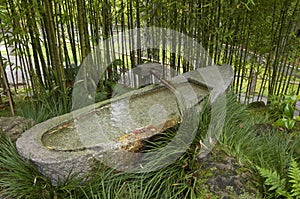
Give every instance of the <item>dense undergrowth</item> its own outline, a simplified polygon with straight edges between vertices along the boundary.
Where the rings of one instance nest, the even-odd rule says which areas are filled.
[[[220,197],[213,193],[208,188],[204,186],[205,183],[199,174],[201,173],[198,157],[201,148],[201,144],[207,132],[209,126],[211,115],[210,106],[206,103],[200,116],[200,122],[198,132],[194,140],[189,149],[172,164],[159,170],[141,174],[127,173],[120,173],[101,164],[94,172],[86,176],[86,183],[82,183],[73,176],[56,186],[52,186],[49,180],[42,176],[32,164],[24,161],[18,155],[14,145],[9,139],[1,135],[0,140],[0,179],[1,195],[13,198],[102,198],[106,199],[125,198],[217,198]],[[216,145],[217,149],[223,151],[228,155],[235,157],[243,168],[252,174],[251,180],[253,188],[257,189],[256,198],[275,198],[279,196],[272,188],[272,184],[268,183],[265,175],[260,176],[259,168],[276,172],[282,179],[289,179],[289,167],[294,159],[299,164],[299,136],[295,133],[284,131],[280,131],[271,125],[272,121],[266,109],[253,109],[241,104],[236,101],[236,96],[229,93],[226,97],[227,101],[226,110],[226,117],[223,129]],[[148,149],[152,150],[165,144],[177,131],[166,131],[163,139],[156,144],[148,143]],[[286,185],[286,192],[293,190]],[[299,186],[299,182],[295,186]]]

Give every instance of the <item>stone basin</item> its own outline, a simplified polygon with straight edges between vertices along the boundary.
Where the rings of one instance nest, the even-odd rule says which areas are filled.
[[[129,151],[134,153],[138,151],[140,147],[139,143],[174,126],[179,125],[182,121],[178,96],[172,91],[161,84],[149,86],[123,94],[114,98],[91,105],[61,116],[56,117],[36,125],[24,133],[16,142],[18,152],[24,159],[32,161],[43,175],[50,178],[54,185],[60,181],[64,181],[70,174],[76,174],[82,176],[95,167],[108,154],[112,162],[117,162],[121,159],[125,159],[129,161],[135,161],[121,152],[124,151]],[[230,84],[233,76],[231,67],[227,66],[209,66],[211,67],[202,68],[174,77],[170,81],[176,88],[189,108],[199,107],[201,112],[201,103],[206,96],[210,95],[211,103],[215,101],[219,95],[223,94]],[[219,78],[214,79],[216,70],[221,75],[223,79],[221,83]],[[187,92],[191,90],[192,88],[193,92]]]

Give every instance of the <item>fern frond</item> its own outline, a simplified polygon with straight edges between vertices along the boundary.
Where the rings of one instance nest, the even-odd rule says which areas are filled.
[[[291,184],[292,191],[291,189],[292,196],[296,198],[300,198],[300,169],[297,163],[293,158],[292,161],[290,165],[290,167],[288,171],[288,175],[290,179],[289,181],[292,185]]]
[[[275,171],[273,171],[269,169],[257,167],[258,170],[260,175],[266,179],[264,183],[265,185],[272,186],[268,189],[269,191],[276,190],[285,190],[286,184],[286,180],[285,178],[281,179],[280,175]]]
[[[287,191],[285,190],[281,190],[283,189],[279,188],[276,190],[276,194],[279,196],[283,196],[287,198],[288,199],[293,199],[292,195]]]

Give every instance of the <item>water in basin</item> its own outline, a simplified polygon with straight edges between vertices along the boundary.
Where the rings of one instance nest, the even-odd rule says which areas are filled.
[[[132,138],[137,139],[143,139],[165,130],[170,127],[174,126],[180,122],[180,115],[178,107],[178,100],[174,94],[168,89],[162,86],[159,86],[146,92],[136,93],[132,95],[96,108],[92,111],[80,115],[73,118],[72,120],[66,121],[55,127],[47,131],[42,138],[42,142],[44,146],[51,150],[64,151],[78,151],[93,148],[101,149],[113,143],[125,141]],[[208,94],[207,89],[196,84],[192,83],[184,83],[180,86],[188,86],[187,88],[192,89],[197,96],[191,96],[197,98],[199,101]]]

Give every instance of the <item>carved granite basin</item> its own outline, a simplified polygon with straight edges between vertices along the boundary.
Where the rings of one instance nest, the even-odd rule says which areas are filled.
[[[126,93],[117,97],[88,106],[67,114],[53,118],[37,125],[28,130],[16,142],[18,152],[24,159],[32,161],[35,164],[42,174],[50,178],[54,185],[63,180],[70,174],[78,174],[82,176],[93,168],[107,156],[111,162],[121,162],[126,159],[121,166],[126,168],[125,162],[132,161],[128,156],[122,153],[128,151],[135,153],[139,149],[138,143],[183,122],[178,101],[178,96],[172,91],[161,84],[156,85],[152,85]],[[212,66],[193,71],[174,77],[170,81],[180,93],[189,108],[198,107],[201,112],[201,103],[206,96],[210,95],[211,103],[215,101],[219,95],[223,94],[230,84],[233,76],[232,69],[228,66]],[[214,74],[217,70],[221,74],[223,79],[221,83],[219,79],[214,79]],[[187,92],[192,89],[194,92]]]

